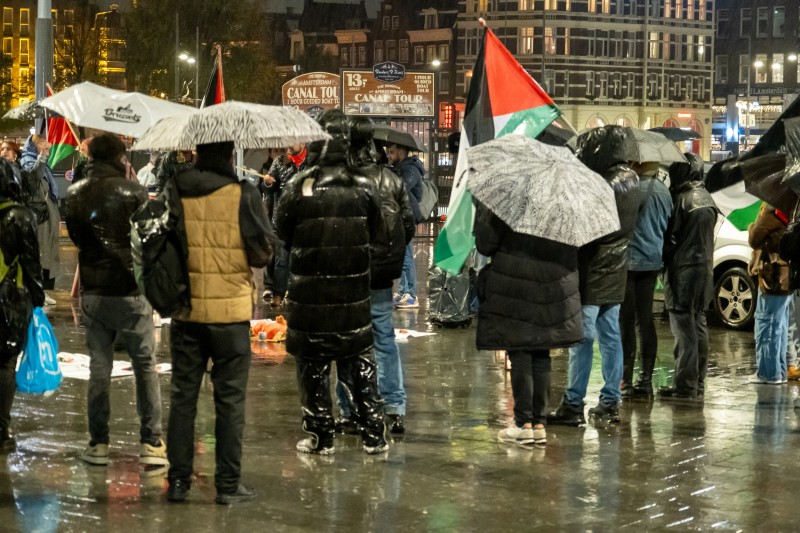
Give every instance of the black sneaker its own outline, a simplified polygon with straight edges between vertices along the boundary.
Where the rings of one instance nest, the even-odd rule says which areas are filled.
[[[590,417],[611,423],[617,423],[620,421],[618,404],[614,403],[605,403],[601,401],[594,407],[589,409],[588,413]]]
[[[583,411],[583,404],[578,407],[570,405],[562,401],[558,408],[554,411],[547,415],[547,421],[548,425],[576,426],[585,425],[586,422]]]
[[[248,501],[254,499],[256,495],[254,491],[239,483],[235,492],[229,493],[218,493],[215,499],[215,503],[223,505],[228,505]]]
[[[191,485],[190,482],[178,479],[170,479],[166,495],[169,502],[182,502],[186,500]]]
[[[351,434],[353,435],[360,434],[360,430],[358,424],[352,418],[346,417],[341,417],[335,421],[335,431],[339,433],[346,434]]]
[[[644,377],[640,374],[637,380],[634,384],[632,389],[634,396],[652,396],[653,394],[652,380]]]
[[[658,394],[659,398],[663,400],[698,400],[698,395],[691,391],[687,391],[683,390],[673,387],[664,387],[658,390]]]
[[[405,432],[404,421],[403,416],[396,414],[388,414],[384,417],[386,418],[386,423],[389,429],[390,433],[395,434],[404,434]]]

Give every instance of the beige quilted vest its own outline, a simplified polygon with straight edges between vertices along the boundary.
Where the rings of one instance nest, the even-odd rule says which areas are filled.
[[[230,323],[248,321],[252,318],[254,287],[251,270],[248,264],[239,225],[240,185],[234,183],[223,187],[209,195],[198,198],[182,198],[189,252],[188,259],[192,309],[188,317],[179,317],[183,320],[200,323]]]

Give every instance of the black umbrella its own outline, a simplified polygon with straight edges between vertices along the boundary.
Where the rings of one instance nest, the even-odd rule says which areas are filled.
[[[737,164],[745,184],[745,191],[788,214],[792,213],[798,197],[783,180],[786,166],[786,154],[770,153]]]
[[[404,147],[412,151],[424,152],[425,150],[412,135],[406,132],[387,125],[378,124],[374,126],[374,138],[377,143],[386,146],[390,146],[394,144]]]
[[[20,120],[27,121],[45,117],[47,110],[38,105],[38,101],[33,100],[18,106],[11,109],[2,116],[3,119]],[[56,114],[49,112],[50,117]]]
[[[576,133],[570,130],[556,126],[556,125],[552,123],[545,128],[545,129],[536,139],[543,143],[554,146],[567,146],[567,142],[571,139],[576,136]]]
[[[674,142],[681,142],[689,140],[699,139],[701,136],[692,130],[685,129],[674,127],[658,127],[647,130],[653,132],[660,133],[669,139]]]

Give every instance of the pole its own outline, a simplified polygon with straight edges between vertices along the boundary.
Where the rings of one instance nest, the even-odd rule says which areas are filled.
[[[547,4],[546,0],[542,4],[543,7],[542,12],[542,55],[541,78],[542,86],[545,86],[545,73],[546,69],[545,65],[546,55],[546,14]]]
[[[199,107],[199,75],[200,57],[199,53],[200,49],[199,42],[199,26],[196,26],[196,41],[195,64],[195,107]]]
[[[36,23],[35,52],[35,96],[36,100],[41,100],[47,96],[47,84],[52,81],[53,73],[53,60],[54,48],[51,12],[52,5],[51,0],[38,0],[38,10]],[[41,131],[41,128],[43,119],[36,119],[36,125],[37,131]]]
[[[750,127],[750,119],[749,115],[750,111],[751,87],[751,76],[752,78],[751,67],[753,66],[752,55],[752,36],[748,34],[748,74],[746,87],[745,118],[746,122],[745,131],[745,138],[744,145],[745,151],[749,148]]]
[[[179,77],[180,79],[179,70],[179,60],[178,56],[180,55],[179,32],[179,15],[177,12],[175,15],[175,29],[176,33],[175,38],[175,55],[174,59],[175,79],[174,83],[175,93],[175,99],[177,102],[180,98],[180,86]]]

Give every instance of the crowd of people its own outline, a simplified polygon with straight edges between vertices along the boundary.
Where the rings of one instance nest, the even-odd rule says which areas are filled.
[[[168,501],[183,502],[191,490],[198,395],[209,364],[216,412],[216,502],[226,504],[252,499],[255,493],[240,481],[246,392],[251,357],[249,322],[254,314],[253,269],[265,268],[265,301],[288,312],[287,351],[294,356],[305,437],[295,445],[299,453],[333,454],[336,432],[360,434],[367,455],[389,450],[389,433],[405,433],[406,395],[392,315],[395,308],[418,308],[412,241],[418,223],[424,165],[407,148],[392,144],[385,153],[374,141],[372,122],[333,111],[323,112],[318,121],[331,139],[271,151],[258,186],[239,178],[233,167],[234,142],[197,145],[195,150],[156,155],[135,175],[126,160],[126,146],[113,134],[101,134],[85,142],[83,160],[65,197],[66,227],[78,250],[81,304],[91,362],[87,399],[89,441],[80,458],[91,465],[109,464],[110,379],[115,347],[123,346],[132,361],[140,426],[140,463],[168,467]],[[617,424],[623,397],[653,396],[653,374],[658,346],[652,307],[655,286],[662,273],[675,357],[674,383],[657,391],[662,400],[703,401],[708,360],[708,336],[705,311],[711,296],[714,232],[719,212],[704,186],[702,160],[692,154],[665,169],[658,161],[634,163],[618,156],[624,129],[611,125],[580,136],[576,153],[583,164],[601,176],[613,191],[621,229],[580,248],[516,232],[478,201],[474,232],[477,251],[490,260],[477,276],[478,314],[476,348],[507,351],[510,363],[515,422],[497,433],[503,443],[545,445],[548,425],[585,425],[584,407],[597,339],[604,385],[589,417]],[[0,296],[8,302],[0,328],[13,324],[0,351],[0,447],[14,447],[9,428],[16,356],[22,350],[32,307],[44,305],[58,259],[58,189],[47,162],[47,141],[32,135],[22,150],[3,142],[0,163]],[[191,304],[173,315],[171,328],[172,383],[167,437],[162,422],[162,399],[156,370],[153,310],[133,275],[130,218],[148,199],[148,189],[181,208]],[[789,217],[766,204],[749,232],[754,254],[751,270],[761,289],[756,320],[757,383],[783,383],[797,368],[787,363],[790,294],[787,263],[777,253]],[[548,413],[552,349],[569,349],[567,385],[558,407]],[[330,391],[332,362],[336,367],[336,418]],[[639,373],[633,381],[637,351],[640,356]]]

